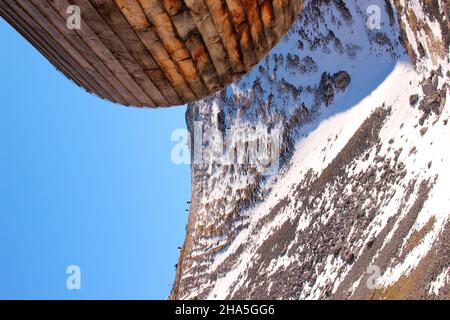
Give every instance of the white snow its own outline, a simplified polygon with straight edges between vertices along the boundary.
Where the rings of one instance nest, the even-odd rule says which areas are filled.
[[[438,296],[440,289],[450,282],[449,266],[442,271],[430,285],[429,294],[429,295],[433,294]]]

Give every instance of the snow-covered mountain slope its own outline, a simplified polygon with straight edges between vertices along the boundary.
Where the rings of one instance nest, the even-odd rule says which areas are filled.
[[[269,298],[280,299],[357,298],[449,298],[450,226],[449,159],[450,126],[449,89],[449,4],[445,1],[375,1],[308,0],[294,27],[264,60],[241,80],[221,92],[188,107],[186,118],[192,137],[192,155],[202,152],[202,159],[192,164],[192,196],[186,239],[181,252],[171,298]],[[250,146],[271,150],[270,163]],[[253,133],[229,139],[242,131]]]

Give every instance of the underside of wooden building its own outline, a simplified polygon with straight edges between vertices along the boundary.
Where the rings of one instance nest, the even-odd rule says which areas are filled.
[[[289,29],[303,5],[303,0],[1,0],[0,5],[0,15],[66,76],[88,91],[115,103],[143,107],[165,107],[192,102],[214,93],[246,73],[265,56]]]

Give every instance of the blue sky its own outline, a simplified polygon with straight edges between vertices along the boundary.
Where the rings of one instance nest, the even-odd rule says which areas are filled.
[[[165,299],[169,293],[174,275],[174,266],[178,257],[177,247],[182,244],[187,216],[185,211],[190,194],[190,174],[188,165],[176,166],[171,162],[171,150],[176,143],[171,141],[171,133],[178,128],[185,128],[184,117],[185,107],[155,110],[128,108],[109,103],[89,94],[64,77],[12,28],[0,18],[0,128],[0,299],[28,299],[109,299],[113,298],[134,299]],[[66,290],[66,267],[77,264],[81,269],[81,290]]]

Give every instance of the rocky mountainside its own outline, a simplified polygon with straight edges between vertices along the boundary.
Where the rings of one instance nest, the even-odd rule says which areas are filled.
[[[292,29],[264,60],[242,79],[213,96],[188,106],[186,121],[192,137],[192,196],[186,238],[180,254],[175,282],[170,299],[257,299],[321,299],[450,298],[450,192],[450,162],[449,33],[450,4],[443,0],[373,0],[367,1],[311,0],[306,2]]]

